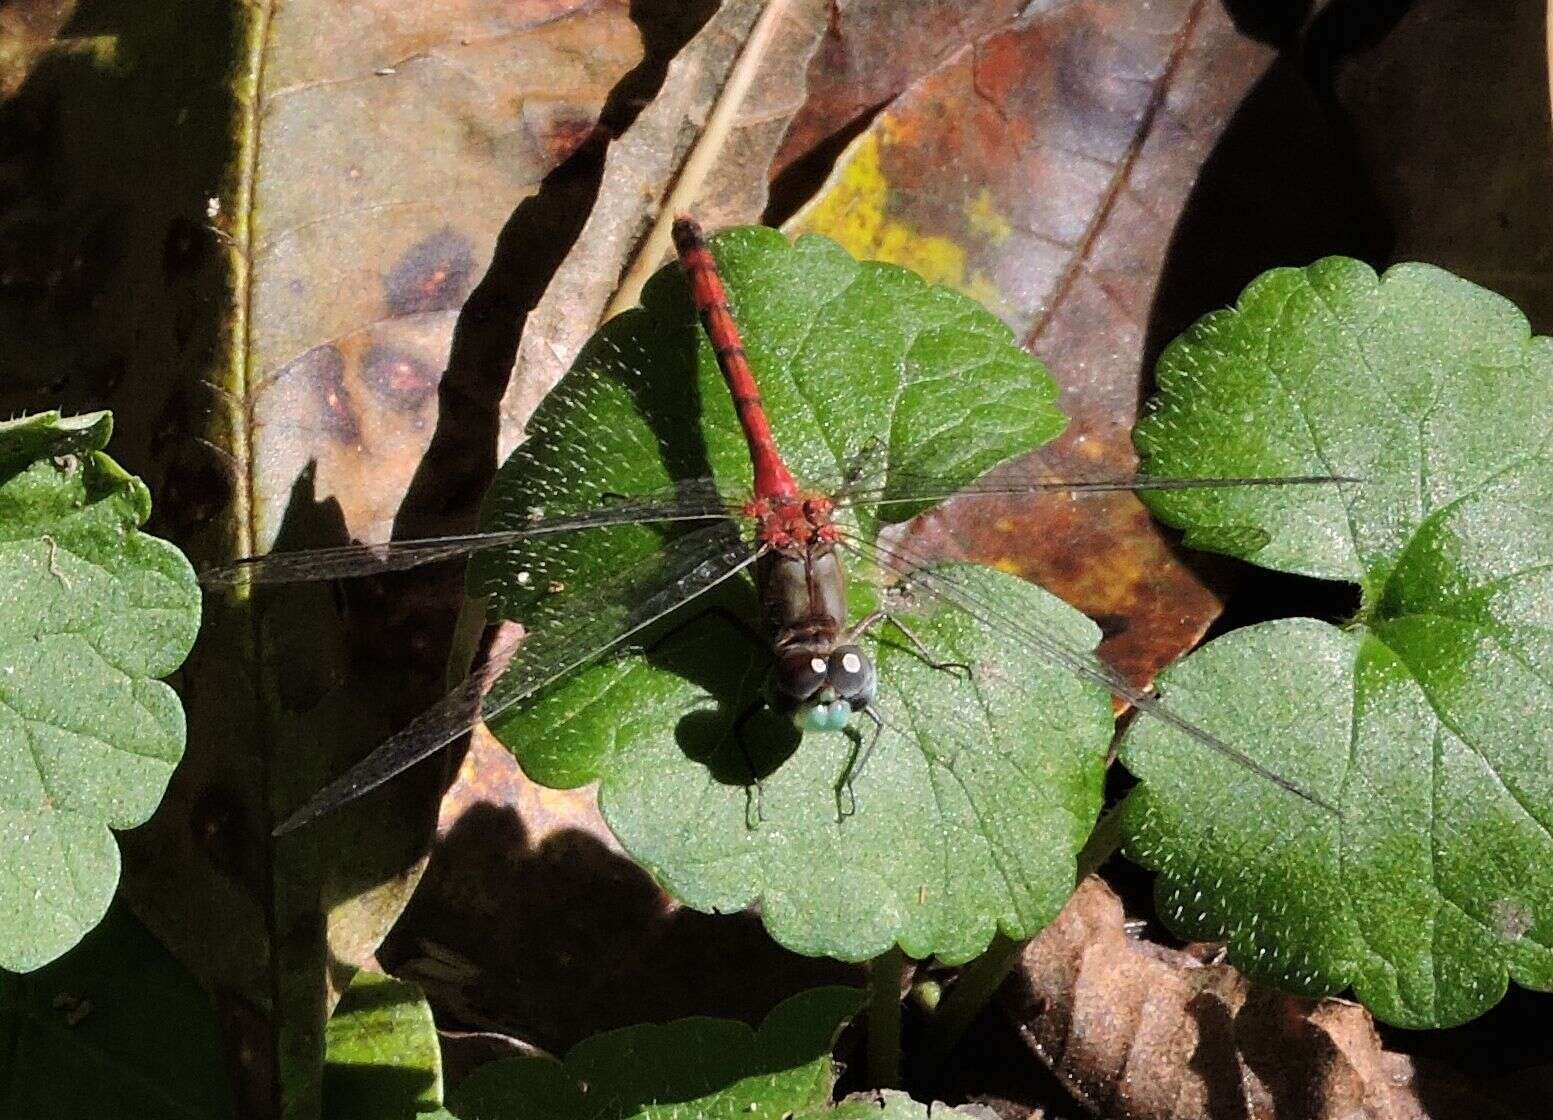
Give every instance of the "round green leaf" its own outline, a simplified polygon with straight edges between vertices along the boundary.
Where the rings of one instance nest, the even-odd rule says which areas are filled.
[[[757,1031],[740,1022],[697,1017],[660,1025],[642,1025],[603,1033],[577,1044],[563,1062],[525,1058],[496,1061],[476,1070],[453,1092],[449,1110],[461,1120],[742,1120],[779,1120],[825,1106],[829,1101],[836,1073],[830,1052],[838,1030],[863,1004],[862,992],[833,986],[799,993],[775,1008]]]
[[[356,974],[325,1027],[324,1113],[333,1120],[390,1120],[432,1112],[442,1104],[442,1076],[440,1044],[429,1005],[417,985],[363,969]]]
[[[1502,298],[1430,266],[1400,265],[1381,278],[1360,262],[1331,258],[1303,270],[1275,270],[1250,285],[1235,311],[1208,316],[1168,350],[1160,366],[1160,404],[1136,434],[1152,473],[1165,475],[1333,473],[1363,477],[1362,484],[1318,489],[1150,494],[1149,504],[1193,539],[1257,539],[1244,555],[1270,566],[1359,582],[1365,590],[1360,619],[1343,631],[1308,620],[1263,625],[1221,637],[1160,678],[1166,702],[1334,805],[1335,815],[1203,755],[1168,728],[1139,721],[1123,758],[1143,782],[1125,804],[1129,855],[1158,871],[1161,910],[1183,936],[1228,940],[1233,960],[1252,975],[1311,995],[1351,988],[1383,1020],[1416,1027],[1463,1022],[1495,1003],[1510,978],[1539,989],[1553,988],[1553,786],[1545,729],[1552,723],[1553,466],[1544,447],[1553,429],[1553,343],[1531,338],[1524,318]]]
[[[1072,891],[1075,857],[1098,811],[1102,765],[1112,725],[1108,698],[947,604],[924,600],[897,607],[933,658],[972,666],[970,681],[929,667],[898,628],[881,624],[866,639],[877,660],[887,728],[850,790],[836,788],[861,742],[850,734],[798,732],[767,710],[753,713],[769,661],[751,583],[744,576],[692,604],[643,640],[646,655],[611,660],[578,673],[492,727],[537,781],[564,787],[600,780],[603,812],[627,850],[691,907],[731,911],[758,902],[769,931],[785,945],[806,953],[864,960],[898,943],[908,954],[964,961],[983,950],[997,930],[1025,937],[1049,922]],[[904,476],[967,481],[1060,430],[1051,381],[995,318],[972,302],[895,266],[857,262],[823,237],[789,243],[770,229],[740,229],[713,242],[779,444],[801,481],[828,493],[870,447],[883,448],[886,493]],[[487,505],[487,528],[520,526],[535,508],[553,514],[588,508],[615,495],[659,494],[677,480],[712,475],[736,495],[747,492],[751,469],[732,405],[675,268],[656,275],[640,309],[609,322],[534,416],[529,441],[504,466]],[[655,551],[673,526],[630,526],[540,539],[478,564],[473,581],[504,616],[563,630],[608,608],[610,576]],[[1091,622],[1038,589],[995,571],[953,569],[949,576],[1001,611],[1021,614],[1083,650],[1099,637]],[[880,600],[879,573],[849,557],[854,618]],[[882,506],[893,521],[917,506]],[[750,787],[751,767],[766,776],[759,792]]]
[[[93,423],[58,424],[57,439],[41,441],[36,425],[0,428],[0,486],[0,967],[34,969],[68,949],[103,916],[118,881],[119,856],[110,828],[129,828],[146,820],[159,802],[185,743],[182,709],[170,688],[155,679],[172,673],[188,654],[198,628],[201,600],[191,567],[173,546],[137,531],[151,509],[146,488],[99,451],[109,436],[107,418],[83,418]],[[14,443],[55,455],[23,466],[4,450]]]

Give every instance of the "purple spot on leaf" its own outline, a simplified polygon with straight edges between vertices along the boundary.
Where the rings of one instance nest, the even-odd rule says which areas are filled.
[[[284,375],[310,387],[318,406],[321,428],[331,436],[343,442],[355,443],[360,437],[360,425],[345,377],[346,364],[344,356],[334,346],[321,346],[309,351],[297,360]]]
[[[414,411],[436,390],[441,372],[410,352],[382,344],[374,344],[367,349],[362,364],[362,382],[396,408],[406,411]]]
[[[385,301],[391,314],[397,316],[433,311],[456,309],[462,305],[472,286],[475,263],[473,250],[468,240],[449,226],[445,226],[408,249],[385,277]]]

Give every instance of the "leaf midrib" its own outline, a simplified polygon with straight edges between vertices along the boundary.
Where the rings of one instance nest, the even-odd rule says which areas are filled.
[[[1499,787],[1553,844],[1553,825],[1540,818],[1528,804],[1524,795],[1511,788],[1493,761],[1478,743],[1464,733],[1446,714],[1414,664],[1375,630],[1369,630],[1370,636],[1379,643],[1403,666],[1426,700],[1439,726],[1450,732],[1483,766]],[[1553,681],[1548,681],[1521,655],[1488,629],[1485,633],[1499,649],[1518,663],[1534,678],[1542,682],[1553,694]],[[1470,625],[1476,628],[1476,624],[1455,616],[1430,612],[1409,612],[1408,618],[1434,618]]]

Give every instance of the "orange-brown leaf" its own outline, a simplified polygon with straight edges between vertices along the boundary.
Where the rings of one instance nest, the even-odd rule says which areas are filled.
[[[905,264],[977,298],[1001,316],[1052,369],[1072,422],[1060,440],[1013,468],[1066,475],[1122,472],[1135,466],[1129,435],[1148,376],[1150,314],[1172,233],[1198,173],[1236,106],[1265,70],[1273,52],[1238,33],[1218,3],[1179,0],[1134,6],[1082,0],[1044,10],[961,50],[891,104],[847,150],[824,192],[789,225],[834,236],[855,253]],[[1075,505],[1056,497],[962,499],[920,526],[922,545],[1012,570],[1043,584],[1103,623],[1107,637],[1101,653],[1138,683],[1195,642],[1220,609],[1219,599],[1194,569],[1182,562],[1136,500],[1127,495]]]
[[[1144,1120],[1409,1120],[1503,1116],[1492,1104],[1480,1101],[1464,1111],[1458,1087],[1431,1071],[1428,1079],[1409,1057],[1384,1049],[1368,1014],[1359,1005],[1339,1000],[1308,1000],[1253,986],[1230,965],[1204,964],[1197,955],[1133,940],[1125,933],[1122,904],[1099,877],[1085,881],[1057,921],[1025,948],[1014,982],[1005,988],[1005,1005],[1030,1048],[1073,1092],[1105,1116]]]

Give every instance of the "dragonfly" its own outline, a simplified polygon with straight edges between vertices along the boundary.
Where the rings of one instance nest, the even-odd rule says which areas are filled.
[[[972,485],[921,478],[892,478],[889,487],[872,486],[861,464],[834,490],[801,486],[780,451],[713,252],[697,222],[681,216],[673,224],[673,240],[693,305],[732,400],[754,475],[749,494],[730,493],[711,479],[681,480],[666,493],[609,494],[588,509],[531,511],[519,527],[471,534],[262,555],[205,573],[206,585],[278,584],[373,575],[556,537],[634,525],[668,528],[660,548],[601,581],[542,602],[528,619],[517,655],[501,673],[477,672],[302,805],[275,829],[277,835],[300,828],[389,781],[454,741],[480,721],[489,722],[628,644],[661,620],[746,573],[754,579],[770,661],[765,703],[804,732],[850,731],[858,741],[836,786],[838,813],[889,720],[879,705],[879,675],[862,638],[883,625],[896,628],[928,666],[968,674],[972,667],[938,660],[898,614],[885,605],[849,620],[845,562],[859,558],[890,574],[915,596],[936,600],[1003,634],[1035,658],[1061,667],[1296,798],[1335,813],[1325,801],[1167,706],[1152,690],[1134,685],[1036,620],[1012,614],[999,602],[899,541],[867,538],[842,518],[897,503],[915,508],[967,493],[1107,492],[1249,486],[1327,485],[1358,480],[1328,474],[1257,478],[1155,479],[1134,475],[1090,479],[1026,478]]]

